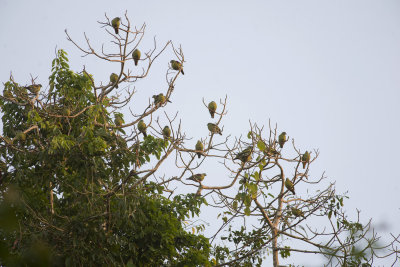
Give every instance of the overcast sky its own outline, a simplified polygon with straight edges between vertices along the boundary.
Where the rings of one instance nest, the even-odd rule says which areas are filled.
[[[345,203],[348,211],[354,214],[355,208],[361,209],[363,221],[372,217],[375,225],[388,227],[391,232],[400,233],[400,175],[397,170],[400,147],[400,1],[377,0],[297,1],[153,1],[34,1],[0,0],[0,82],[7,81],[11,71],[18,82],[28,85],[31,74],[38,77],[38,82],[46,86],[56,47],[67,50],[73,70],[80,71],[85,64],[88,71],[95,75],[96,80],[108,82],[109,73],[118,71],[118,66],[102,63],[92,57],[81,58],[81,53],[66,40],[64,28],[82,44],[82,33],[86,32],[93,43],[99,47],[106,37],[95,21],[103,20],[105,11],[110,18],[123,15],[126,9],[132,22],[139,26],[146,21],[147,29],[144,44],[151,45],[155,34],[159,45],[171,39],[177,45],[181,44],[185,55],[185,76],[180,76],[173,98],[174,110],[178,110],[189,135],[196,135],[196,119],[207,120],[201,101],[202,96],[208,100],[228,97],[228,114],[223,124],[228,132],[239,135],[247,132],[249,120],[267,125],[269,119],[293,138],[302,150],[314,148],[321,151],[320,157],[312,168],[312,173],[319,176],[323,171],[335,182],[339,192],[349,192],[350,200]],[[153,69],[153,85],[165,85],[165,64]],[[148,95],[158,92],[156,88],[148,88]],[[207,129],[202,129],[202,134],[206,134]]]

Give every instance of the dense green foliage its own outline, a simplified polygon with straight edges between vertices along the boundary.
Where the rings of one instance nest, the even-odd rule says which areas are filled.
[[[47,98],[42,100],[43,105],[32,105],[31,100],[34,96],[29,95],[24,87],[11,80],[5,84],[4,94],[10,96],[9,100],[1,100],[0,105],[3,115],[3,134],[6,141],[1,147],[1,159],[8,164],[1,186],[2,195],[8,192],[15,195],[15,208],[10,208],[8,201],[2,204],[2,218],[8,217],[7,223],[15,227],[8,227],[6,231],[2,230],[2,262],[7,265],[32,264],[36,261],[38,266],[50,262],[72,266],[124,265],[130,261],[134,266],[159,266],[165,264],[176,266],[188,266],[203,265],[208,262],[210,247],[207,238],[189,233],[183,229],[183,220],[198,213],[203,200],[192,195],[176,196],[171,200],[161,195],[162,187],[151,183],[143,183],[138,187],[132,187],[138,180],[138,176],[129,170],[134,164],[142,165],[150,161],[152,155],[158,158],[168,145],[167,141],[149,135],[139,144],[128,147],[127,141],[118,134],[119,130],[97,125],[106,123],[113,124],[107,108],[107,99],[98,104],[92,90],[92,78],[86,73],[75,73],[69,69],[66,53],[60,50],[52,66],[52,73],[49,80],[51,88]],[[43,255],[31,259],[30,254]]]

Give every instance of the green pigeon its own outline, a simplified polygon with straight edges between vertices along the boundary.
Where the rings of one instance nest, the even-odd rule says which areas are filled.
[[[180,62],[175,60],[172,60],[170,61],[172,69],[176,70],[180,70],[184,76],[184,74],[183,67],[181,63]]]
[[[202,152],[197,152],[198,158],[200,158],[203,153],[202,153],[204,149],[204,147],[203,143],[199,140],[199,142],[198,140],[195,146],[195,150],[197,151],[201,151]]]
[[[265,150],[264,149],[264,153],[265,153],[270,156],[270,155],[274,156],[279,155],[279,152],[272,146],[267,146]]]
[[[188,178],[187,179],[187,180],[191,180],[196,182],[200,182],[199,183],[204,180],[204,179],[207,174],[205,173],[198,173],[200,174],[195,174],[191,176]]]
[[[118,114],[116,114],[115,117],[114,122],[116,126],[121,126],[124,122],[123,117],[122,119],[122,115]]]
[[[42,86],[41,84],[35,84],[25,87],[24,88],[29,90],[31,93],[37,94],[40,90]]]
[[[283,148],[284,145],[287,140],[286,139],[286,132],[283,132],[279,135],[278,139],[278,143],[279,141],[280,148]]]
[[[170,126],[165,126],[162,131],[162,132],[164,139],[169,139],[171,135],[171,131],[169,127]]]
[[[138,128],[139,132],[143,134],[145,138],[147,136],[146,129],[147,127],[143,120],[140,120],[138,124]]]
[[[310,153],[307,151],[303,154],[302,158],[303,170],[308,162],[309,164],[310,158]]]
[[[171,103],[171,101],[167,100],[165,96],[164,97],[163,93],[161,93],[157,95],[153,95],[152,98],[154,99],[154,103],[157,107],[158,104],[162,104],[166,102],[166,101]]]
[[[110,75],[110,81],[112,84],[116,84],[115,87],[118,88],[118,84],[117,81],[118,83],[118,78],[119,76],[117,74],[113,73]]]
[[[114,28],[115,32],[115,34],[118,34],[120,24],[121,20],[119,17],[117,17],[113,19],[111,23],[113,28]]]
[[[213,101],[209,103],[208,106],[209,111],[212,118],[214,118],[214,115],[216,111],[217,107],[217,106],[216,102]]]
[[[12,93],[8,90],[7,90],[3,92],[4,97],[9,98],[13,98],[13,97]]]
[[[221,135],[222,135],[222,131],[221,130],[218,126],[218,125],[212,123],[208,123],[207,126],[210,132],[213,133],[217,133]]]
[[[16,136],[15,135],[15,140],[25,141],[26,139],[26,134],[23,132],[18,132]]]
[[[244,163],[251,160],[252,156],[253,146],[248,146],[247,148],[242,151],[238,153],[234,159],[234,160],[238,159],[242,161]]]
[[[304,217],[305,217],[303,212],[301,210],[294,207],[292,207],[291,210],[292,214],[296,217],[301,217],[299,216]]]
[[[135,49],[132,54],[132,56],[136,67],[138,65],[138,61],[139,61],[141,57],[141,53],[140,50],[136,49]]]
[[[294,185],[292,181],[288,178],[286,178],[285,183],[286,188],[294,194],[295,194]]]

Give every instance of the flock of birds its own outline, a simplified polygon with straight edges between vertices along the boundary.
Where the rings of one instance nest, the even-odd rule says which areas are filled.
[[[253,146],[248,146],[247,148],[237,154],[234,160],[239,159],[244,164],[252,159]],[[155,106],[160,105],[168,101],[162,93],[157,95],[153,95],[154,103]],[[197,173],[186,179],[200,183],[205,179],[206,173]],[[208,123],[207,126],[209,131],[213,134],[218,134],[222,135],[222,131],[215,123]],[[173,70],[179,71],[184,75],[183,67],[180,61],[171,60],[170,63]],[[203,143],[199,140],[195,146],[195,151],[199,159],[203,155],[204,147]],[[112,20],[111,24],[116,34],[118,34],[121,20],[118,16]],[[139,49],[135,49],[132,54],[132,57],[136,67],[142,55]],[[211,101],[208,105],[208,109],[213,119],[217,109],[217,105],[215,101]],[[301,157],[301,161],[304,169],[310,160],[310,154],[307,150]],[[138,129],[146,138],[147,134],[146,132],[147,126],[142,119],[140,120],[138,124]],[[282,132],[278,138],[278,142],[281,150],[287,140],[286,132]],[[292,181],[286,177],[285,184],[286,189],[294,194],[295,194],[294,185]],[[110,82],[118,89],[118,84],[119,76],[113,72],[110,76]],[[169,139],[171,136],[171,130],[169,126],[165,126],[162,131],[163,136],[165,140]],[[304,216],[303,212],[299,209],[292,207],[291,210],[293,215],[297,217]],[[121,115],[115,117],[115,125],[120,126],[124,123]],[[274,148],[267,148],[267,152],[278,153]]]

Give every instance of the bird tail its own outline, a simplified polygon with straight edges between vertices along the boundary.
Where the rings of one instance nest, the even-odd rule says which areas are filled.
[[[210,110],[209,110],[211,117],[214,118],[214,112]]]
[[[144,137],[147,137],[147,133],[145,132],[143,132]]]
[[[303,169],[305,169],[306,163],[306,162],[301,163],[303,164]]]
[[[135,59],[134,62],[135,62],[135,66],[139,65],[138,64],[138,60]]]
[[[118,28],[114,28],[115,30],[115,34],[118,34],[119,31]]]
[[[184,76],[184,72],[183,69],[181,69],[181,72]]]
[[[197,153],[199,159],[200,157],[201,159],[201,153]]]

